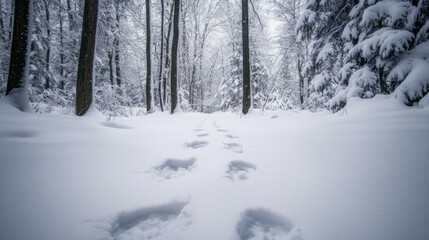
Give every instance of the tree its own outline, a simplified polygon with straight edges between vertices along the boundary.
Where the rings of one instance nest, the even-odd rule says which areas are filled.
[[[345,44],[346,53],[344,66],[341,72],[341,84],[335,96],[330,102],[331,111],[337,111],[344,107],[351,97],[371,98],[377,94],[392,94],[405,104],[412,105],[419,102],[429,91],[429,63],[427,59],[429,8],[429,4],[426,0],[412,1],[393,1],[379,0],[355,5],[349,15],[349,19],[342,33],[341,37]]]
[[[170,83],[171,91],[171,113],[175,112],[177,107],[178,107],[178,76],[177,77],[178,64],[177,59],[178,61],[178,53],[180,26],[179,27],[180,21],[180,15],[181,1],[179,0],[175,0],[174,3],[174,10],[173,33],[172,46],[171,63],[171,85]]]
[[[251,106],[251,91],[250,70],[250,61],[249,38],[249,23],[248,4],[248,0],[242,0],[242,28],[243,50],[243,98],[242,113],[247,114]]]
[[[151,35],[151,13],[150,15],[151,7],[151,2],[150,0],[146,0],[146,67],[147,65],[146,72],[146,108],[148,113],[150,113],[154,111],[154,106],[153,91],[152,70],[152,58],[151,53],[152,55],[152,49],[151,44],[152,46]]]
[[[277,89],[283,91],[283,97],[287,98],[286,102],[295,102],[299,104],[302,109],[307,93],[308,83],[303,80],[302,70],[305,53],[305,42],[298,42],[295,29],[299,16],[303,8],[304,0],[271,0],[274,10],[274,12],[277,18],[281,23],[278,39],[278,43],[280,52],[279,54],[281,58],[279,69],[279,78],[276,84],[281,88]]]
[[[164,26],[165,12],[164,8],[165,8],[164,0],[161,0],[161,27],[160,32],[161,30],[160,43],[161,41],[160,52],[159,71],[158,91],[160,105],[161,111],[164,111],[164,100],[162,95],[163,89],[162,84],[164,73],[163,63],[164,53]]]
[[[20,110],[25,111],[29,109],[27,87],[29,68],[29,57],[31,37],[32,13],[32,0],[16,0],[15,2],[13,34],[12,47],[10,60],[8,80],[6,94],[10,96],[11,104]]]
[[[85,114],[91,105],[93,100],[94,64],[95,45],[97,25],[98,9],[98,0],[85,0],[81,42],[78,70],[77,80],[76,95],[76,115],[81,116]]]

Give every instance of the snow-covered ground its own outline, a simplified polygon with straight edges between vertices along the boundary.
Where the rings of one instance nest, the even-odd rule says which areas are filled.
[[[83,117],[50,114],[44,115],[22,113],[1,102],[0,109],[0,239],[13,240],[171,239],[196,240],[280,239],[331,240],[429,240],[429,106],[424,109],[403,107],[397,100],[386,97],[377,97],[369,100],[351,100],[346,110],[339,113],[277,112],[253,113],[245,117],[231,113],[200,114],[192,113],[181,113],[174,115],[164,113],[106,121],[105,117],[95,114]]]

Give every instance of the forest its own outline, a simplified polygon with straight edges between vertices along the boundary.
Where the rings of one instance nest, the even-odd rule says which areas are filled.
[[[0,240],[330,240],[428,240],[429,234],[429,0],[0,0]]]
[[[392,95],[407,105],[427,106],[428,78],[427,65],[429,30],[427,1],[331,1],[269,0],[249,1],[245,10],[240,1],[213,0],[153,1],[112,0],[87,2],[88,14],[93,13],[93,19],[84,17],[84,1],[64,0],[33,1],[31,8],[17,9],[22,15],[15,17],[16,24],[27,24],[18,20],[27,9],[29,34],[28,71],[25,82],[32,111],[39,112],[58,111],[62,113],[74,112],[80,93],[90,98],[101,112],[109,116],[126,116],[157,111],[170,111],[177,106],[187,112],[243,111],[244,100],[250,98],[247,108],[274,110],[307,109],[313,111],[327,109],[336,112],[343,108],[351,97],[370,98],[378,94]],[[9,94],[13,86],[7,84],[20,70],[10,65],[12,45],[14,11],[14,1],[2,0],[0,16],[1,40],[0,95]],[[92,82],[93,89],[87,93],[78,87],[83,80]],[[95,42],[91,46],[84,32],[94,34]],[[242,14],[246,11],[248,32],[244,30]],[[79,70],[88,71],[89,76],[79,75]],[[248,41],[242,42],[246,32]],[[81,58],[87,52],[89,59]],[[92,57],[89,50],[95,51]]]

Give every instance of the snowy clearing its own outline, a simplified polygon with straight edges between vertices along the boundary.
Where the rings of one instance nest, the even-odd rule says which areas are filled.
[[[245,117],[230,113],[201,114],[193,113],[168,114],[164,113],[106,121],[106,117],[95,114],[83,118],[52,114],[44,115],[23,113],[0,101],[0,213],[0,239],[65,240],[108,239],[112,240],[141,239],[232,240],[247,239],[364,240],[397,239],[429,240],[429,108],[408,108],[392,98],[378,96],[369,100],[349,101],[347,110],[339,113],[277,112],[253,113]]]

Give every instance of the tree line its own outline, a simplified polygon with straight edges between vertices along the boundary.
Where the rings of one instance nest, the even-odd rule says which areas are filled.
[[[429,48],[428,2],[424,0],[378,0],[374,1],[288,0],[180,0],[143,1],[125,0],[60,0],[22,1],[0,0],[0,95],[5,95],[21,110],[32,108],[36,111],[50,111],[56,108],[82,116],[94,104],[106,115],[116,116],[167,110],[173,113],[179,110],[208,112],[219,111],[240,111],[245,114],[252,108],[278,110],[297,108],[313,110],[328,109],[334,112],[343,109],[352,97],[371,98],[378,94],[389,94],[408,105],[425,105],[429,88],[427,76]],[[274,18],[278,25],[276,35],[268,37],[269,17]]]

